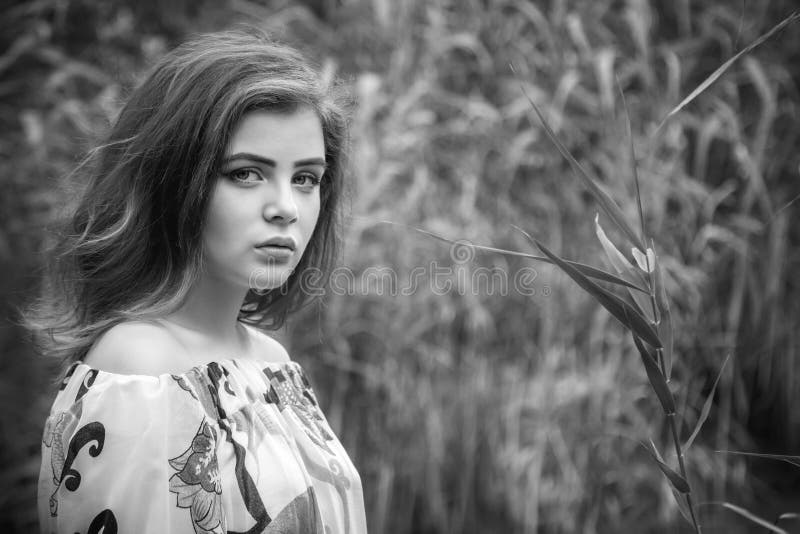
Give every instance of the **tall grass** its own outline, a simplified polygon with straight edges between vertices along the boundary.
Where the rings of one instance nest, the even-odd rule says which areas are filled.
[[[390,267],[400,282],[410,280],[416,267],[452,267],[451,291],[434,291],[425,277],[413,293],[391,297],[376,288],[332,295],[294,320],[285,336],[293,356],[308,368],[327,415],[362,473],[372,532],[661,532],[684,527],[669,488],[638,441],[646,435],[663,444],[670,433],[652,399],[639,356],[624,328],[553,266],[481,250],[465,262],[446,244],[384,220],[503,249],[530,251],[529,243],[511,225],[523,227],[561,256],[594,265],[601,250],[591,221],[598,208],[548,141],[519,88],[520,79],[565,145],[615,199],[634,199],[630,155],[615,82],[616,73],[629,107],[647,229],[655,237],[675,330],[673,381],[683,437],[691,432],[726,354],[733,355],[719,384],[710,416],[690,452],[688,477],[695,491],[709,501],[728,500],[770,520],[790,510],[769,493],[798,487],[792,471],[769,472],[770,460],[715,453],[716,449],[789,454],[798,450],[797,325],[797,203],[786,206],[797,194],[797,92],[798,35],[788,31],[757,49],[656,132],[659,120],[712,71],[791,11],[787,3],[599,1],[532,2],[507,0],[445,2],[366,0],[291,3],[221,2],[210,15],[181,8],[166,12],[117,5],[76,17],[80,3],[20,2],[12,14],[21,33],[8,33],[1,90],[9,97],[0,114],[9,135],[2,137],[3,236],[11,248],[0,257],[22,287],[32,283],[22,275],[36,265],[41,223],[61,202],[54,185],[111,115],[135,72],[189,29],[209,29],[240,19],[258,22],[317,52],[330,71],[349,77],[357,99],[352,178],[355,186],[344,262],[357,276],[376,266]],[[42,395],[47,370],[19,340],[19,331],[7,329],[3,361],[3,469],[3,530],[30,531],[39,438],[49,400]],[[533,294],[491,294],[475,275],[484,268],[502,270],[508,277],[534,266]],[[749,523],[728,509],[698,507],[706,531],[747,532]],[[623,216],[636,221],[636,202],[623,202]],[[21,210],[10,198],[20,198],[40,211]],[[606,225],[611,241],[623,238]],[[102,31],[82,29],[84,19]]]

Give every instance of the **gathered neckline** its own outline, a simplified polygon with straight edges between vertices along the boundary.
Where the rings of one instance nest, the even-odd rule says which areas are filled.
[[[293,367],[303,372],[303,368],[299,363],[293,360],[274,362],[265,361],[254,358],[242,357],[231,357],[214,360],[196,365],[180,373],[166,373],[154,374],[118,373],[101,369],[86,363],[82,360],[78,360],[72,364],[66,374],[70,378],[75,375],[74,371],[81,366],[97,372],[98,376],[105,375],[112,378],[127,379],[149,379],[160,380],[173,377],[182,377],[197,372],[204,372],[209,366],[216,365],[227,368],[231,366],[238,367],[243,364],[255,366],[262,370],[268,368],[273,369],[280,368]]]

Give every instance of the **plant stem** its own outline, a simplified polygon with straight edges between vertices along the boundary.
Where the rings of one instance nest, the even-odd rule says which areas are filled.
[[[686,495],[686,499],[692,523],[696,534],[701,534],[702,530],[698,522],[694,507],[691,491],[691,487],[686,470],[684,456],[681,446],[677,427],[675,413],[671,413],[667,415],[679,466],[681,476],[685,479],[690,491]],[[660,320],[657,309],[655,278],[649,266],[649,258],[645,250],[645,260],[647,265],[650,294],[650,298],[653,310],[653,316],[657,325]],[[667,375],[665,361],[663,355],[663,349],[656,349],[658,364],[666,381]]]
[[[681,476],[684,478],[691,489],[686,471],[684,457],[679,440],[677,428],[675,420],[675,413],[667,415],[669,422],[674,445],[679,464],[680,472]],[[686,496],[687,502],[693,526],[697,534],[701,534],[701,528],[697,521],[691,494],[691,490]]]

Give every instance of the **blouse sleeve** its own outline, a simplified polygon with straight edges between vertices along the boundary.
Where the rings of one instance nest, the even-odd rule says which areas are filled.
[[[77,363],[71,370],[58,393],[44,431],[38,495],[40,525],[42,533],[143,532],[186,534],[226,531],[217,461],[217,445],[220,431],[212,410],[201,399],[203,395],[181,376],[163,375],[159,377],[109,374]]]

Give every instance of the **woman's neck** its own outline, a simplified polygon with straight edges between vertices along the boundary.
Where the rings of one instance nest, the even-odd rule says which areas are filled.
[[[246,295],[247,289],[234,287],[230,284],[203,275],[190,290],[184,303],[179,309],[165,317],[166,320],[194,333],[211,345],[217,345],[236,352],[246,349],[247,335],[238,319],[240,309]]]

